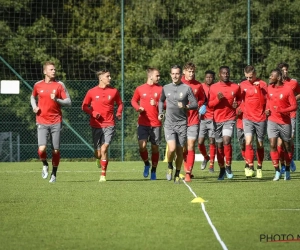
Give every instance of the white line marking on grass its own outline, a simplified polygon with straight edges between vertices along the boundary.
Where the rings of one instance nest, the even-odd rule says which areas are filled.
[[[298,208],[294,209],[290,209],[286,208],[287,209],[272,209],[274,210],[287,211],[300,211],[300,209]]]
[[[207,212],[206,211],[205,206],[203,201],[201,204],[201,206],[203,211],[205,216],[206,216],[207,220],[213,231],[217,239],[221,245],[224,250],[227,250],[228,249],[224,242],[222,240],[217,230],[213,224]],[[182,179],[184,183],[188,188],[190,191],[194,196],[196,198],[198,197],[188,184],[186,183],[184,179]]]

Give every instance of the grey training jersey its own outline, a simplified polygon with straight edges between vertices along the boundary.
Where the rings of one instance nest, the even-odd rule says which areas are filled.
[[[161,97],[159,103],[159,114],[163,113],[164,102],[166,101],[166,110],[164,126],[185,125],[187,124],[187,110],[183,108],[178,108],[178,102],[182,102],[184,108],[188,103],[190,109],[197,109],[198,107],[197,101],[194,95],[192,89],[188,85],[181,83],[177,84],[171,83],[163,86]]]

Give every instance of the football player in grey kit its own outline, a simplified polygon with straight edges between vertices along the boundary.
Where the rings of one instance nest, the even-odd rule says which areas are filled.
[[[174,182],[179,184],[179,176],[183,159],[183,148],[186,143],[187,137],[187,109],[197,109],[198,105],[192,90],[189,86],[181,82],[181,78],[182,70],[180,66],[174,65],[171,69],[170,75],[172,79],[172,83],[165,85],[163,88],[161,96],[159,103],[159,119],[162,120],[164,116],[163,110],[164,108],[164,103],[166,100],[166,108],[164,125],[164,129],[165,137],[168,147],[167,157],[168,163],[167,180],[171,181],[173,170],[173,160],[176,152],[176,161],[175,159],[176,171],[174,177]]]

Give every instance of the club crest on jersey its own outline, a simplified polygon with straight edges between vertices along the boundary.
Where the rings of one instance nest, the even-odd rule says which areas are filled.
[[[99,99],[99,96],[94,97],[97,99]]]
[[[157,97],[157,93],[154,93],[154,97]]]
[[[257,90],[255,88],[255,93],[257,93]]]
[[[231,92],[232,96],[234,96],[234,92],[233,91]]]
[[[44,91],[45,90],[41,90],[40,93],[43,93]]]
[[[144,93],[143,96],[146,96],[148,94]]]
[[[179,95],[181,99],[183,95],[183,94],[182,91]]]
[[[280,94],[279,99],[282,99],[283,98],[283,94]]]
[[[196,94],[197,93],[197,89],[194,89],[194,93]]]
[[[112,99],[111,98],[110,94],[109,96],[108,94],[108,100]]]

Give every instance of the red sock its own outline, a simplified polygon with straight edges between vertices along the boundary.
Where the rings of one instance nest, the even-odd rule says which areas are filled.
[[[210,144],[210,166],[214,166],[214,162],[216,153],[216,148],[215,144]]]
[[[195,151],[193,150],[188,150],[187,157],[187,170],[188,172],[192,170],[194,164],[195,156]]]
[[[224,145],[224,153],[226,161],[226,165],[229,166],[231,165],[232,159],[232,148],[231,144],[227,144],[229,145]]]
[[[183,153],[183,161],[186,162],[187,160],[188,151],[186,150],[184,150]]]
[[[224,160],[224,150],[223,146],[222,148],[217,147],[217,158],[219,166],[224,166],[225,161]]]
[[[40,160],[46,160],[47,159],[47,155],[46,151],[42,151],[38,150],[38,153]]]
[[[57,152],[53,151],[52,154],[52,166],[56,166],[56,168],[59,164],[60,160],[60,151],[55,151]]]
[[[277,146],[277,150],[279,155],[279,159],[281,163],[284,163],[284,148],[283,150],[282,146]]]
[[[144,162],[148,160],[148,151],[147,150],[143,152],[140,151],[140,155],[142,159]]]
[[[284,152],[285,158],[286,166],[290,166],[290,163],[292,159],[292,153],[290,152]]]
[[[257,158],[257,161],[258,165],[262,166],[262,165],[264,158],[264,147],[260,148],[257,148],[256,154]]]
[[[108,163],[108,160],[102,160],[100,161],[101,167],[101,171],[102,169],[101,174],[102,176],[106,176],[106,172]]]
[[[152,166],[156,167],[158,165],[159,157],[159,152],[155,153],[152,153],[151,159],[152,163]]]
[[[209,160],[209,156],[207,155],[206,146],[203,144],[198,144],[198,147],[200,152],[203,156],[205,160]]]
[[[278,167],[279,165],[279,155],[278,151],[274,151],[272,152],[271,150],[270,154],[270,158],[271,156],[272,163],[274,167]]]
[[[254,156],[254,151],[252,145],[246,145],[245,155],[246,159],[247,163],[248,161],[249,166],[253,166]]]

